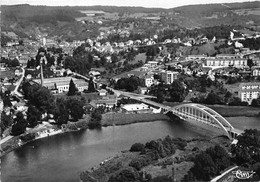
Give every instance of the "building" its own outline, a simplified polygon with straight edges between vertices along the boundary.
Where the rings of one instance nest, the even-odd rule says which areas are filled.
[[[260,97],[260,82],[250,82],[248,83],[241,83],[239,86],[239,90],[238,95],[241,99],[242,102],[248,102],[250,105],[253,99],[256,99]]]
[[[147,63],[150,67],[154,68],[154,67],[158,66],[158,62],[156,61],[148,61],[148,63]]]
[[[205,66],[210,67],[228,67],[232,66],[233,67],[241,68],[248,67],[247,64],[247,59],[238,57],[236,56],[217,56],[214,58],[207,58],[205,62]]]
[[[69,89],[70,80],[72,79],[75,85],[80,92],[84,91],[84,89],[88,89],[88,82],[84,81],[85,80],[78,79],[71,77],[57,77],[55,78],[45,78],[43,82],[43,86],[48,88],[48,89],[53,91],[57,93],[60,93],[67,92]],[[34,79],[35,82],[40,84],[41,82],[41,80],[39,79]]]
[[[98,90],[99,94],[99,96],[106,96],[107,95],[107,91],[104,89],[100,89],[102,90]]]
[[[117,103],[117,97],[115,96],[108,96],[97,100],[92,100],[90,103],[91,106],[95,108],[101,107],[105,107],[110,109],[114,107],[116,107]]]
[[[154,84],[154,80],[153,76],[149,75],[146,75],[144,78],[145,82],[145,86],[148,87],[150,87]]]
[[[235,59],[240,58],[238,55],[232,54],[217,54],[216,57],[218,59]]]
[[[138,92],[138,94],[143,94],[143,95],[147,93],[148,89],[147,87],[142,87],[138,86],[138,90],[137,88]]]
[[[162,80],[167,84],[171,84],[172,82],[178,78],[179,72],[171,71],[167,71],[163,70],[161,73]]]
[[[260,68],[256,69],[253,69],[252,71],[252,75],[253,77],[257,77],[260,76]]]
[[[202,60],[207,58],[207,55],[188,55],[187,60]]]
[[[143,103],[139,104],[126,104],[121,107],[122,111],[125,112],[135,112],[139,111],[140,113],[140,111],[144,112],[147,111],[151,111],[151,108],[147,105]]]

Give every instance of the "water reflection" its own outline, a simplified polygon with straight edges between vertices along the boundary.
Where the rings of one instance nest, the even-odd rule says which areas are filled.
[[[5,182],[18,182],[22,181],[31,182],[40,182],[53,181],[57,182],[62,181],[78,181],[78,176],[80,172],[95,165],[97,165],[103,160],[114,155],[120,151],[129,149],[132,144],[138,142],[144,143],[150,140],[155,139],[162,138],[169,135],[176,137],[185,138],[199,137],[203,136],[208,132],[195,126],[181,122],[169,121],[171,122],[161,121],[144,123],[121,126],[104,127],[102,130],[88,130],[62,134],[42,139],[29,143],[18,149],[9,153],[2,158],[2,180]],[[257,126],[260,126],[259,121]]]

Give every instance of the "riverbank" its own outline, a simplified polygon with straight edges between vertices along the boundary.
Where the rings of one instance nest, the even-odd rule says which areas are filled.
[[[138,179],[143,178],[148,179],[159,178],[163,181],[165,181],[166,177],[176,181],[181,181],[190,169],[194,164],[191,159],[199,153],[206,150],[207,148],[219,145],[228,150],[230,142],[227,137],[218,137],[211,140],[198,138],[190,140],[177,139],[175,138],[167,137],[163,139],[153,140],[144,144],[140,144],[140,143],[132,145],[131,150],[123,151],[113,157],[107,159],[101,162],[99,166],[96,166],[80,174],[80,182],[87,182],[92,181],[107,182],[111,178],[126,175],[129,177],[138,178]],[[136,174],[132,175],[129,174]]]
[[[32,141],[64,133],[77,131],[81,130],[88,129],[88,123],[90,119],[90,115],[86,115],[85,117],[76,122],[68,122],[68,124],[65,124],[61,126],[61,130],[58,132],[51,133],[42,135],[41,137],[28,137],[28,140],[24,142],[21,141],[20,137],[26,135],[34,133],[31,131],[26,134],[20,136],[16,136],[1,145],[1,150],[0,148],[1,153],[0,157],[1,157],[10,152]],[[102,115],[102,126],[104,127],[118,125],[124,125],[142,122],[150,122],[158,120],[167,120],[171,119],[167,116],[163,114],[145,113],[136,114],[114,113],[106,113]],[[56,128],[56,125],[52,127]],[[48,130],[50,129],[52,128],[48,128]],[[41,131],[44,132],[44,130]]]
[[[224,117],[235,117],[242,116],[251,117],[255,117],[260,116],[260,108],[248,106],[237,106],[219,105],[210,105],[202,104],[214,110]],[[167,102],[163,104],[173,107],[180,104],[180,103],[171,102]]]
[[[248,106],[235,106],[217,105],[208,105],[206,106],[214,110],[220,114],[224,117],[236,117],[240,116],[253,117],[260,116],[260,108]]]
[[[102,126],[124,125],[136,123],[145,122],[149,122],[161,120],[170,120],[170,119],[167,115],[160,113],[137,113],[139,114],[131,113],[115,113],[109,112],[111,113],[106,113],[102,115]]]

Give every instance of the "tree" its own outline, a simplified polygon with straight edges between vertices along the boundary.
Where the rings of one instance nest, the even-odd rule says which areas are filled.
[[[67,94],[69,96],[71,96],[76,95],[77,89],[72,79],[71,78],[69,86],[69,90]]]
[[[251,70],[252,66],[254,66],[253,60],[252,59],[248,59],[247,62],[247,67],[248,65]]]
[[[78,100],[78,98],[76,97],[72,97],[67,100],[67,104],[66,104],[70,114],[74,121],[78,121],[79,118],[80,120],[83,116],[84,112],[83,107],[85,103],[85,101],[83,102],[82,100]]]
[[[185,98],[185,89],[182,83],[183,82],[181,82],[178,80],[174,80],[170,86],[169,90],[170,92],[171,100],[175,102],[182,102]]]
[[[4,131],[4,130],[11,126],[13,122],[13,119],[11,114],[7,115],[6,112],[2,111],[1,116],[1,123],[0,121],[1,129],[1,135]]]
[[[196,156],[194,162],[194,167],[191,168],[191,171],[198,180],[209,181],[211,177],[216,175],[216,171],[214,162],[211,157],[211,156],[206,153],[206,152],[202,152]]]
[[[20,65],[20,64],[17,58],[14,59],[9,61],[8,64],[9,67],[16,67]]]
[[[4,107],[11,107],[12,105],[11,100],[10,102],[10,97],[5,95],[1,98],[3,99],[3,103]]]
[[[34,105],[38,109],[42,112],[46,112],[51,113],[53,112],[55,106],[54,97],[49,90],[45,87],[37,87],[32,90],[33,92],[30,94],[31,96],[30,100],[29,98],[30,103]]]
[[[102,114],[102,108],[96,108],[91,114],[91,118],[88,124],[89,128],[92,129],[97,128],[101,128],[102,124],[101,126]]]
[[[250,130],[245,130],[244,133],[243,133],[237,137],[238,142],[237,143],[235,146],[232,146],[232,152],[235,156],[235,159],[236,163],[240,164],[247,163],[253,163],[260,162],[260,131],[255,129],[248,129]]]
[[[206,150],[206,153],[210,155],[215,164],[216,170],[217,173],[227,168],[230,164],[230,158],[228,154],[225,149],[221,147],[218,145],[214,146],[216,147],[211,147]]]
[[[228,105],[233,106],[246,106],[249,104],[247,102],[243,102],[242,103],[241,98],[237,97],[232,97],[234,98],[230,99],[230,103],[229,101]]]
[[[56,106],[54,112],[54,118],[56,122],[58,125],[67,124],[67,123],[69,119],[69,111],[67,107],[66,101],[62,98],[57,98],[56,101]]]
[[[139,79],[141,78],[134,76],[129,77],[131,78],[123,78],[119,79],[115,85],[115,88],[118,89],[125,89],[127,91],[131,92],[137,89],[139,85],[140,86],[145,86],[144,79]]]
[[[95,86],[93,81],[93,77],[90,77],[88,88],[88,92],[90,92],[91,93],[96,91]]]
[[[139,174],[136,169],[135,169],[131,167],[127,167],[129,168],[125,168],[116,173],[111,176],[110,177],[108,181],[109,182],[131,182],[140,181],[138,180],[139,178]]]
[[[41,119],[41,114],[39,110],[34,106],[33,105],[29,105],[27,112],[27,120],[29,125],[28,126],[32,128],[36,126],[37,125],[39,120]]]
[[[260,97],[256,99],[254,99],[252,100],[251,105],[251,106],[256,107],[260,107]]]
[[[220,96],[212,91],[207,95],[207,96],[204,102],[206,103],[204,104],[218,104],[222,103]]]
[[[24,118],[24,116],[22,112],[19,112],[16,114],[16,118],[14,120],[14,125],[12,127],[11,134],[16,136],[21,134],[24,133],[28,124],[28,123]]]
[[[140,143],[136,143],[132,145],[130,149],[131,152],[140,152],[144,150],[145,148],[144,144]]]

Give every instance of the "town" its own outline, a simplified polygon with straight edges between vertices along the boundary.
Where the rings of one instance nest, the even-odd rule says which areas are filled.
[[[188,30],[185,36],[170,29],[150,35],[133,33],[133,27],[141,28],[140,21],[150,22],[163,21],[163,16],[156,16],[136,18],[136,22],[123,23],[118,27],[107,26],[108,22],[98,18],[104,11],[81,11],[87,15],[76,20],[80,23],[107,28],[99,28],[95,35],[79,40],[67,40],[39,32],[35,38],[22,38],[13,31],[4,31],[0,33],[9,38],[1,42],[1,60],[0,65],[1,73],[0,77],[1,81],[1,156],[31,141],[62,133],[87,129],[99,129],[106,126],[124,125],[139,122],[162,120],[166,118],[165,113],[171,111],[170,107],[177,108],[173,113],[182,119],[186,117],[178,112],[186,112],[178,107],[184,104],[201,107],[200,103],[228,117],[235,113],[241,116],[259,116],[260,98],[260,32],[248,28],[218,26],[211,28],[220,30],[215,34],[210,31],[202,31],[194,36],[189,36],[193,30]],[[137,144],[132,146],[130,151],[141,152],[147,150],[146,145]],[[209,180],[197,175],[193,178],[190,172],[178,180],[187,178],[202,180]],[[182,141],[173,141],[179,150],[183,150]],[[80,177],[86,181],[90,180],[88,174]],[[134,168],[141,170],[136,165],[131,163]],[[221,172],[217,171],[211,178],[216,176]],[[150,175],[144,177],[149,181]],[[228,130],[225,134],[230,138]],[[102,162],[102,166],[109,161]],[[176,35],[169,36],[172,32]],[[240,114],[237,108],[241,109]],[[225,168],[221,167],[221,171]]]

